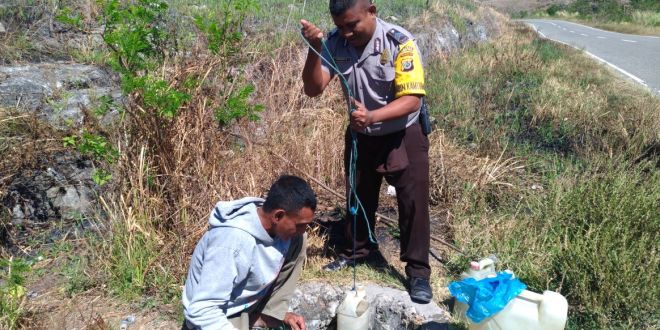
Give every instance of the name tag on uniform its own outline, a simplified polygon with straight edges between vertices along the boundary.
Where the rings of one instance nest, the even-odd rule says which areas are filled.
[[[337,62],[348,62],[350,61],[350,57],[334,57],[334,60]]]

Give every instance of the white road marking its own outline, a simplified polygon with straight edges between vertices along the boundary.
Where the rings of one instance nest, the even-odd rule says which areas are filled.
[[[625,42],[636,43],[637,41],[625,39],[620,39]]]
[[[601,36],[597,36],[598,39],[606,39],[606,37]]]
[[[624,36],[627,34],[610,31],[599,29],[589,26],[577,23],[563,21],[561,22],[570,25],[575,25],[597,31],[602,33],[602,32]],[[639,36],[637,37],[645,38],[649,38],[660,39],[660,36],[654,36],[642,35],[644,36]],[[537,20],[540,21],[545,21],[549,22],[549,20]]]
[[[556,26],[556,24],[552,22],[549,23],[552,24],[554,26]]]
[[[585,51],[586,54],[610,66],[625,75],[646,87],[648,87],[648,85],[641,79],[632,74],[617,66],[593,54],[587,51]]]
[[[611,67],[640,84],[647,88],[648,86],[645,81],[634,75],[615,65],[585,50],[583,51],[589,56]],[[550,39],[559,43],[578,49],[581,49],[576,46],[559,40]],[[531,25],[536,32],[542,35],[532,23]],[[546,38],[545,36],[542,37]],[[660,90],[657,91],[660,92]]]
[[[586,37],[588,37],[588,35],[586,34],[579,34]]]
[[[541,31],[537,31],[537,32],[541,37],[546,38],[546,37]]]

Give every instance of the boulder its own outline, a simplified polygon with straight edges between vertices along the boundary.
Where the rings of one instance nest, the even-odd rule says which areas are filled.
[[[499,14],[492,10],[481,8],[475,14],[479,17],[475,20],[464,19],[463,28],[459,29],[452,24],[449,20],[445,20],[443,24],[416,26],[411,27],[411,31],[415,36],[421,54],[424,59],[440,55],[447,56],[456,52],[468,46],[487,41],[491,38],[500,34],[500,21]]]
[[[366,284],[365,286],[371,314],[370,329],[377,330],[418,329],[446,329],[450,318],[449,312],[441,308],[434,302],[427,304],[416,304],[411,301],[407,292],[392,288],[384,287],[373,284]],[[291,300],[290,306],[293,311],[305,317],[308,330],[336,329],[336,311],[350,287],[339,287],[328,283],[308,282],[300,284]]]
[[[90,110],[97,105],[97,100],[103,96],[110,96],[116,104],[121,103],[121,91],[115,83],[114,75],[98,66],[55,62],[15,66],[8,66],[0,67],[0,107],[13,108],[19,111],[25,111],[36,112],[40,118],[46,121],[55,128],[62,129],[79,126],[85,118],[86,110]],[[117,109],[113,109],[100,122],[112,122],[111,118],[117,117]]]

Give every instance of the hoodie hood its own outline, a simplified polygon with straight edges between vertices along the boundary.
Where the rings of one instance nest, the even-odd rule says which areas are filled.
[[[264,203],[264,199],[253,197],[246,197],[241,199],[232,201],[221,201],[216,204],[209,218],[209,229],[220,227],[233,227],[245,231],[266,245],[274,244],[275,239],[268,234],[264,228],[257,212],[257,208]]]

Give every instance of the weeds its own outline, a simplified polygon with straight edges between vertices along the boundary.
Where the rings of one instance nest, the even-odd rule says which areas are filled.
[[[0,259],[0,326],[7,329],[16,329],[25,311],[25,296],[26,290],[24,286],[25,277],[31,270],[31,265],[22,259],[10,257],[9,259]]]

